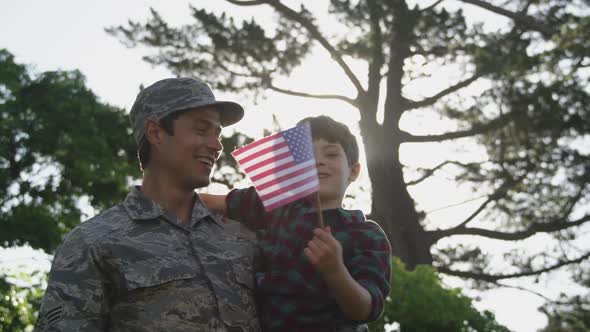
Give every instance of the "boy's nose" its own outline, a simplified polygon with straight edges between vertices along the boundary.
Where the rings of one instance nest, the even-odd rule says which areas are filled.
[[[316,165],[325,165],[325,163],[322,157],[316,155],[315,157]]]

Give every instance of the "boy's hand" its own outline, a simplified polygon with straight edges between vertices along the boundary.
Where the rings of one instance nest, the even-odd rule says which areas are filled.
[[[304,253],[317,271],[322,275],[340,308],[349,319],[360,321],[364,321],[369,317],[372,306],[372,298],[369,292],[352,277],[343,262],[342,251],[342,247],[338,240],[334,238],[329,227],[323,229],[316,228],[312,240],[308,242],[308,246],[304,249]]]
[[[308,246],[304,249],[304,253],[316,270],[325,276],[333,273],[337,273],[341,271],[343,266],[342,249],[340,242],[331,234],[330,226],[324,229],[318,228],[314,229],[314,237],[308,242]]]

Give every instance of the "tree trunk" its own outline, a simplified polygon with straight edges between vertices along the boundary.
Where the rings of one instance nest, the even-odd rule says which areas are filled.
[[[372,207],[371,218],[381,226],[387,235],[392,247],[392,254],[400,258],[410,270],[419,264],[432,264],[432,256],[430,252],[431,241],[420,224],[420,218],[415,208],[415,204],[408,192],[403,177],[403,170],[399,160],[399,150],[400,142],[393,139],[396,135],[387,135],[387,138],[383,137],[382,130],[372,130],[366,127],[361,119],[361,129],[367,157],[367,164],[372,186]]]
[[[376,121],[376,113],[379,96],[379,84],[373,84],[361,100],[361,118],[360,125],[366,151],[368,169],[372,187],[372,210],[371,217],[382,226],[392,244],[392,254],[400,258],[411,270],[418,264],[432,264],[432,257],[430,250],[432,242],[420,223],[420,218],[415,208],[415,204],[407,190],[399,157],[399,149],[402,142],[399,121],[403,112],[402,81],[404,74],[404,62],[410,53],[410,44],[414,37],[413,30],[415,22],[415,15],[408,7],[405,1],[396,1],[391,8],[394,19],[389,42],[389,51],[387,83],[383,124],[379,125]]]

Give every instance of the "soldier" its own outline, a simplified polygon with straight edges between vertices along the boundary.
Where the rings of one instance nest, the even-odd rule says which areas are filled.
[[[254,243],[245,233],[232,231],[240,228],[229,222],[222,222],[207,209],[193,189],[209,185],[211,171],[222,149],[220,138],[221,128],[238,122],[243,116],[243,108],[236,103],[217,101],[210,89],[204,82],[191,78],[173,78],[159,81],[141,91],[129,113],[134,137],[139,146],[138,154],[143,175],[141,186],[133,188],[124,201],[78,226],[67,235],[55,255],[36,327],[36,331],[256,331],[260,329],[254,302],[253,275]]]

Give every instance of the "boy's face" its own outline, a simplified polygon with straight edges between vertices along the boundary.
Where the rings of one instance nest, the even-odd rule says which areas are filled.
[[[328,208],[332,208],[341,207],[344,195],[349,184],[357,179],[360,171],[360,164],[349,165],[346,155],[342,146],[338,143],[329,142],[324,139],[319,139],[313,141],[314,151],[320,185],[320,196],[322,201],[322,205]]]

